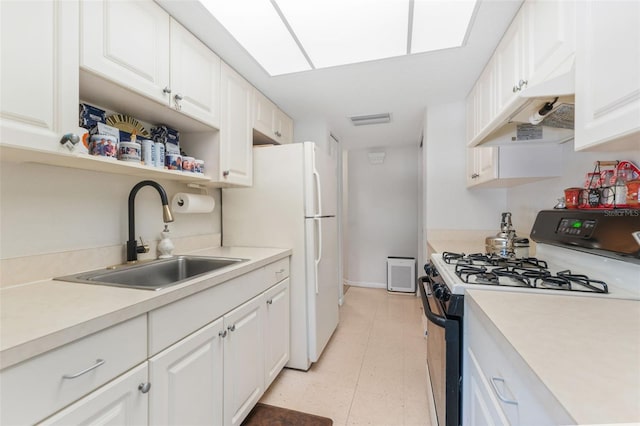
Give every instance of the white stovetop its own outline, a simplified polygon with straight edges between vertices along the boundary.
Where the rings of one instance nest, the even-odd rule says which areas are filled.
[[[557,290],[531,289],[526,288],[490,285],[470,284],[464,283],[455,273],[455,266],[444,262],[440,253],[432,254],[431,259],[453,294],[464,294],[466,289],[521,292],[534,292],[540,294],[570,295],[592,297],[605,297],[610,298],[640,300],[640,265],[636,264],[549,245],[545,244],[537,244],[536,258],[548,262],[549,270],[554,274],[560,271],[569,269],[574,273],[584,274],[593,279],[604,281],[608,286],[608,294]]]

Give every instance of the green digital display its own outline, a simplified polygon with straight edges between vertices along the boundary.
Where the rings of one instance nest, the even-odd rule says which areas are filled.
[[[575,221],[572,225],[573,228],[581,228],[582,224],[582,222],[580,221]]]

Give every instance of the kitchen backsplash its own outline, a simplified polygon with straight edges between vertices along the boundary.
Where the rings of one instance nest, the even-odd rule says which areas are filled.
[[[127,200],[131,188],[143,178],[24,163],[19,164],[3,162],[0,167],[0,258],[2,262],[2,286],[7,280],[16,283],[8,276],[18,272],[10,265],[21,265],[25,269],[35,269],[40,263],[30,263],[34,259],[41,259],[47,265],[49,256],[64,263],[72,263],[75,270],[90,269],[124,261],[124,253],[119,254],[127,239],[128,220],[127,213]],[[169,224],[172,239],[178,248],[177,242],[192,237],[208,239],[209,246],[220,244],[221,225],[220,204],[220,190],[211,188],[210,193],[216,201],[217,206],[212,213],[200,214],[175,214],[175,221]],[[157,192],[150,188],[144,188],[137,194],[135,207],[136,237],[152,245],[157,242],[164,227],[160,199]],[[157,180],[165,189],[169,198],[178,192],[199,192],[188,188],[184,184],[172,181]],[[93,259],[94,255],[98,257],[97,263]],[[69,262],[64,262],[65,257],[69,257]],[[99,260],[102,255],[105,261]]]

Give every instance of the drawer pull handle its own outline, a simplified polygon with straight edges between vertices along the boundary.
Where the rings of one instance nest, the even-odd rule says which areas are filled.
[[[278,274],[281,274],[285,272],[285,269],[283,268],[275,272]]]
[[[97,359],[95,364],[92,366],[86,369],[81,371],[74,374],[64,374],[62,377],[65,379],[73,379],[85,374],[92,370],[93,370],[104,364],[106,361],[102,359]]]
[[[149,392],[149,391],[151,387],[151,383],[149,382],[145,382],[147,383],[141,383],[138,388],[139,391],[144,394],[145,393]]]
[[[491,379],[492,387],[493,387],[496,394],[501,401],[508,404],[518,405],[518,404],[517,400],[514,400],[506,398],[500,391],[497,386],[496,382],[501,382],[501,383],[505,384],[505,380],[502,378],[493,376]]]
[[[273,300],[271,299],[269,299],[265,302],[269,305],[272,305],[273,304]]]

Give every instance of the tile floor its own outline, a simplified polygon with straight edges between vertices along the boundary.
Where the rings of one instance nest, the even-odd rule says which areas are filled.
[[[345,295],[345,301],[340,311],[340,323],[319,361],[307,372],[284,369],[260,402],[332,418],[335,426],[359,425],[401,426],[406,425],[431,425],[428,399],[431,395],[427,385],[426,352],[426,341],[423,336],[420,299],[412,295],[392,294],[382,289],[351,287]]]

